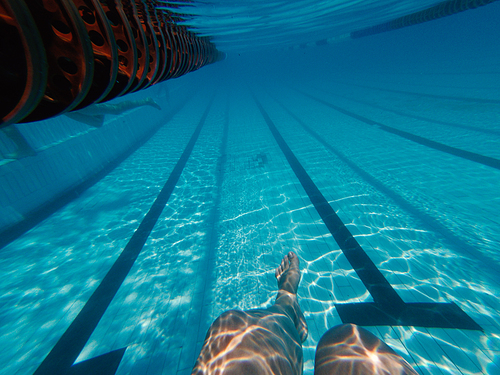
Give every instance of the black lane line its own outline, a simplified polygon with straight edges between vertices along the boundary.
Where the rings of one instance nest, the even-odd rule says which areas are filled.
[[[344,323],[353,323],[366,326],[381,325],[395,325],[471,329],[472,330],[482,330],[482,328],[469,317],[455,303],[405,303],[374,264],[332,208],[295,156],[254,94],[252,95],[262,115],[275,139],[297,177],[323,221],[353,268],[373,298],[374,303],[335,304],[338,313]]]
[[[465,256],[483,262],[480,266],[488,268],[491,273],[493,281],[500,284],[500,266],[497,261],[485,255],[477,249],[466,242],[459,237],[433,217],[413,205],[413,204],[370,174],[361,168],[341,152],[328,143],[316,132],[308,126],[285,106],[282,102],[275,98],[273,99],[310,134],[314,138],[330,151],[369,184],[391,199],[404,210],[415,218],[428,230],[442,237],[456,250]]]
[[[88,375],[92,374],[99,375],[110,375],[115,374],[118,368],[122,358],[127,348],[122,348],[78,363],[74,365],[66,372],[65,371],[65,375]]]
[[[336,83],[342,84],[344,85],[370,89],[374,90],[390,92],[415,96],[427,97],[437,99],[447,99],[460,101],[475,102],[481,103],[500,104],[500,99],[488,99],[480,98],[460,97],[448,96],[432,94],[420,93],[389,89],[368,86],[351,83],[347,83],[338,81],[333,81]]]
[[[416,115],[403,112],[377,105],[373,103],[336,94],[323,89],[315,88],[317,90],[322,91],[330,95],[342,98],[347,100],[366,105],[392,113],[398,114],[398,115],[426,122],[432,123],[458,128],[496,135],[500,137],[500,130],[481,128],[462,124],[452,123]]]
[[[22,221],[7,228],[0,232],[0,249],[1,249],[30,230],[57,211],[80,196],[84,192],[105,177],[144,144],[167,122],[184,107],[184,106],[193,96],[188,96],[181,104],[176,107],[155,127],[147,133],[128,149],[119,155],[101,170],[76,186],[70,190],[63,193],[26,216]]]
[[[185,149],[157,198],[124,249],[100,284],[77,316],[35,372],[34,375],[54,375],[67,373],[82,350],[135,262],[174,189],[193,149],[206,119],[214,98],[212,97],[199,123]]]
[[[319,102],[344,114],[369,125],[375,126],[385,131],[396,135],[424,146],[443,152],[490,167],[500,170],[500,160],[490,157],[467,151],[453,147],[434,141],[388,126],[382,124],[365,117],[349,111],[302,91],[296,90],[301,93],[301,94]]]

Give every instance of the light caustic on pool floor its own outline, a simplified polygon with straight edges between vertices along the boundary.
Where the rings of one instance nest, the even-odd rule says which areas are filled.
[[[299,292],[311,335],[304,345],[306,373],[312,371],[315,346],[322,334],[333,325],[341,323],[336,305],[374,301],[319,216],[249,93],[242,91],[228,97],[218,95],[212,105],[202,96],[194,97],[173,120],[125,163],[79,199],[10,246],[11,255],[22,247],[40,255],[39,261],[30,265],[17,263],[17,269],[39,283],[39,292],[19,281],[5,280],[6,285],[19,285],[18,296],[31,289],[21,300],[9,319],[8,330],[24,337],[22,344],[9,348],[8,369],[33,372],[89,297],[137,227],[179,159],[205,110],[207,114],[204,126],[168,202],[131,271],[81,353],[79,361],[126,347],[119,373],[189,373],[210,322],[226,309],[266,307],[274,300],[276,289],[274,269],[284,253],[293,248],[302,259],[303,277]],[[499,350],[498,303],[494,297],[499,283],[487,272],[477,275],[466,254],[458,254],[450,242],[423,225],[416,213],[393,197],[397,193],[465,241],[455,230],[455,220],[442,218],[455,212],[435,190],[417,185],[418,179],[407,181],[404,173],[426,174],[442,182],[427,169],[428,151],[399,141],[375,128],[362,128],[359,124],[294,93],[269,92],[272,96],[256,91],[260,104],[321,193],[404,302],[454,302],[484,328],[484,332],[453,329],[386,326],[370,328],[424,373],[495,373]],[[86,222],[59,239],[58,257],[48,260],[34,244],[51,242],[43,234],[78,215]],[[475,173],[470,161],[448,164],[448,156],[441,160],[433,150],[433,161],[458,174]],[[50,318],[36,313],[50,302],[54,316]],[[459,182],[446,182],[457,192],[463,187]],[[40,305],[28,307],[31,295],[35,295]],[[102,207],[100,216],[84,207]],[[433,206],[419,205],[428,198],[433,201]],[[109,191],[114,191],[115,201],[109,204]],[[271,98],[278,93],[283,107]],[[298,119],[317,134],[304,130]],[[71,274],[78,273],[81,283],[76,283]],[[380,184],[391,187],[392,196]],[[468,221],[465,213],[456,220]]]

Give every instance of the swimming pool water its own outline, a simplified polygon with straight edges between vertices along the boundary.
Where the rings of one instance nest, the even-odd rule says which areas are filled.
[[[60,357],[74,351],[77,363],[125,349],[116,374],[189,374],[210,324],[224,310],[268,307],[276,296],[275,268],[287,250],[297,251],[303,272],[298,297],[311,332],[304,346],[304,372],[312,375],[315,346],[326,329],[342,322],[338,305],[375,301],[333,236],[267,121],[271,122],[309,178],[384,277],[405,303],[454,303],[483,330],[402,325],[366,325],[423,374],[500,374],[499,271],[500,230],[499,169],[495,164],[500,158],[500,113],[498,52],[484,47],[484,59],[439,59],[426,66],[414,63],[429,56],[421,50],[406,65],[396,64],[412,46],[401,46],[401,54],[381,50],[353,66],[337,60],[343,52],[347,61],[384,42],[384,36],[335,50],[296,51],[237,56],[171,82],[169,98],[161,96],[152,88],[139,95],[156,97],[163,111],[145,107],[109,120],[99,131],[60,118],[37,124],[48,132],[45,139],[27,124],[17,126],[35,146],[38,156],[15,161],[3,160],[2,173],[24,169],[93,131],[100,138],[115,125],[115,132],[158,120],[162,125],[154,135],[113,170],[21,237],[1,249],[0,361],[6,374],[34,374],[100,286],[124,249],[133,248],[137,256],[125,273],[87,340],[69,337]],[[172,188],[155,220],[151,209]],[[58,173],[45,168],[31,182]],[[403,33],[393,38],[403,44],[408,35]],[[86,325],[95,318],[90,314],[81,319]],[[151,232],[141,229],[150,220]],[[4,139],[2,152],[10,146]]]

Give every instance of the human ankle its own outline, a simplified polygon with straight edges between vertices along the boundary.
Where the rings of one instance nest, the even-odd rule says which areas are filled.
[[[278,289],[278,294],[276,298],[276,302],[281,301],[279,302],[286,303],[295,303],[297,300],[297,295],[288,291],[284,289],[280,289],[279,291]]]

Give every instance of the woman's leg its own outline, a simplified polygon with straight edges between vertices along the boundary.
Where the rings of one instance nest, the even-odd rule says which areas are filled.
[[[350,324],[345,324],[334,327],[325,333],[320,340],[317,347],[315,359],[315,375],[352,374],[361,374],[365,375],[372,374],[411,375],[417,375],[416,371],[400,356],[395,352],[386,344],[370,332],[360,327]]]
[[[295,253],[291,252],[284,257],[282,262],[275,272],[278,283],[278,296],[274,305],[268,309],[263,309],[243,311],[231,310],[221,315],[212,325],[209,330],[199,357],[193,369],[193,374],[211,374],[218,373],[243,375],[256,374],[283,374],[302,374],[302,343],[307,335],[307,327],[297,300],[297,291],[300,278],[299,261]]]

